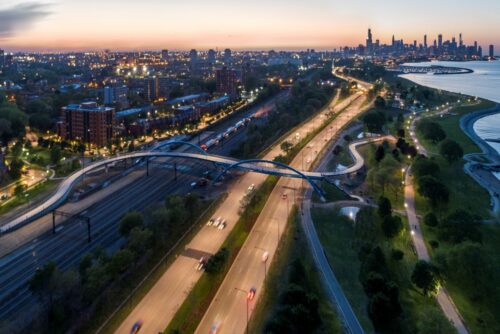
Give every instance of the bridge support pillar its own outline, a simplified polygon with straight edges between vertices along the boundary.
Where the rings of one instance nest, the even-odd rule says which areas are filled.
[[[53,234],[56,234],[56,215],[55,211],[52,211],[52,230]]]

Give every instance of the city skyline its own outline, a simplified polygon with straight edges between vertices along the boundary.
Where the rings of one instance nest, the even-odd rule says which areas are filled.
[[[296,2],[274,1],[272,5],[260,0],[251,3],[235,3],[222,0],[207,3],[196,0],[182,4],[166,4],[156,0],[144,1],[140,3],[109,1],[103,4],[94,0],[86,1],[76,0],[69,2],[56,0],[48,2],[30,2],[16,1],[6,5],[0,5],[0,47],[9,51],[79,51],[108,49],[115,50],[155,50],[166,48],[173,50],[224,48],[229,47],[236,50],[291,50],[309,48],[320,50],[329,50],[337,47],[363,45],[366,38],[366,27],[370,27],[381,43],[390,43],[393,34],[409,43],[416,39],[420,44],[425,33],[430,43],[441,33],[445,39],[458,38],[460,31],[468,45],[477,40],[484,48],[491,44],[500,46],[500,33],[495,13],[500,12],[500,3],[490,0],[481,0],[472,5],[453,6],[451,0],[432,5],[433,10],[418,10],[433,4],[427,0],[403,6],[394,0],[386,1],[383,6],[363,3],[359,0],[343,3],[336,1],[314,0],[306,5]],[[445,9],[447,16],[441,16]]]

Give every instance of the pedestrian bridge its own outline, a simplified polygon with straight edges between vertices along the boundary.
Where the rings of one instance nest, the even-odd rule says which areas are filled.
[[[377,141],[388,139],[387,137],[376,137],[359,141],[352,143],[349,147],[350,152],[355,162],[352,166],[341,171],[321,172],[300,171],[288,165],[273,161],[259,159],[245,160],[239,160],[223,156],[211,155],[192,143],[184,142],[169,142],[168,145],[187,145],[196,149],[196,153],[192,153],[171,151],[161,151],[157,146],[154,150],[146,151],[134,152],[97,161],[83,168],[66,178],[58,187],[54,194],[43,203],[0,227],[0,234],[5,233],[11,230],[18,228],[47,214],[54,210],[64,203],[73,189],[82,179],[87,174],[98,169],[105,168],[117,162],[128,160],[132,160],[136,162],[144,161],[148,162],[150,159],[163,157],[177,159],[194,160],[214,163],[214,164],[222,169],[221,173],[217,176],[216,180],[220,179],[223,175],[231,169],[236,169],[283,177],[300,178],[307,180],[318,194],[323,198],[323,191],[315,182],[331,177],[354,173],[363,167],[364,163],[363,159],[356,149],[356,147],[372,141]]]

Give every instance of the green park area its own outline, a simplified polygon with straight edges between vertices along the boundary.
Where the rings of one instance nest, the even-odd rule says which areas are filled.
[[[460,117],[467,113],[491,107],[492,102],[482,101],[478,104],[455,108],[447,115],[428,118],[417,123],[417,134],[421,143],[433,155],[429,158],[418,158],[413,165],[417,196],[416,201],[418,213],[422,216],[422,227],[427,245],[432,257],[432,262],[440,276],[471,333],[496,333],[500,331],[500,291],[496,283],[500,277],[500,268],[495,264],[499,262],[500,244],[500,228],[496,223],[490,212],[490,199],[488,193],[463,171],[464,160],[460,159],[463,154],[481,151],[461,130],[459,124]],[[427,190],[432,185],[432,193]]]
[[[355,221],[340,213],[337,209],[317,209],[312,210],[313,219],[328,260],[352,307],[366,332],[393,333],[428,333],[433,328],[443,328],[442,333],[453,333],[453,330],[436,305],[433,298],[415,285],[412,278],[417,259],[413,249],[410,236],[407,232],[404,218],[386,212],[383,219],[380,212],[371,208],[364,208],[359,211]]]

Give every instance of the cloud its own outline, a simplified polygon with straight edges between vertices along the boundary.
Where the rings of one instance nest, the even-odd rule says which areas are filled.
[[[28,28],[36,22],[51,14],[50,5],[42,3],[32,2],[25,2],[6,8],[0,9],[0,39],[8,38],[20,31]]]

